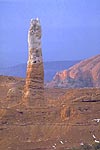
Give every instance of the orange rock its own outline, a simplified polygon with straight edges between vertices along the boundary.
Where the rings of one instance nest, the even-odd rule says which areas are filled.
[[[100,55],[96,55],[98,56],[95,56],[91,58],[84,60],[83,60],[80,62],[71,67],[67,70],[64,70],[60,72],[57,72],[53,78],[53,80],[45,86],[49,87],[53,87],[68,88],[76,88],[93,87],[100,87]]]
[[[24,90],[23,100],[26,105],[32,107],[36,107],[45,105],[44,104],[44,70],[42,58],[41,40],[41,28],[40,21],[37,19],[32,19],[31,22],[30,28],[28,34],[28,40],[29,54],[27,66],[27,71],[26,82]]]

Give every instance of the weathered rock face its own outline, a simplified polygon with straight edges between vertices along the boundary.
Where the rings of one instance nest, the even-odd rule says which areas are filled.
[[[61,72],[57,72],[52,81],[52,82],[47,84],[47,87],[55,87],[72,88],[89,87],[100,87],[100,55],[97,55],[97,56],[90,58],[80,62],[80,63],[77,64],[67,70],[65,70]]]
[[[35,107],[36,106],[40,106],[44,105],[44,72],[42,56],[41,41],[41,27],[39,19],[32,19],[31,22],[28,34],[28,43],[29,55],[27,65],[27,69],[26,84],[25,84],[23,100],[26,105],[29,106]]]

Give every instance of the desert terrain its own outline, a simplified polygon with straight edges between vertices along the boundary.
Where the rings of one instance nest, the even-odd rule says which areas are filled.
[[[100,4],[99,0],[95,1],[85,1],[63,0],[45,1],[43,0],[39,1],[35,0],[25,1],[2,0],[0,3],[1,9],[0,44],[0,53],[1,51],[0,60],[0,150],[100,150],[100,39],[100,35],[99,31],[100,25]]]
[[[78,63],[77,63],[68,69],[63,70],[56,73],[52,80],[52,81],[47,84],[47,87],[52,87],[69,88],[76,88],[93,87],[100,87],[100,55],[95,55],[97,56],[94,56],[90,58],[83,60]]]
[[[95,141],[94,136],[96,137],[96,141],[100,139],[100,88],[79,88],[73,89],[49,88],[45,88],[45,106],[40,108],[32,108],[24,106],[22,99],[23,89],[25,82],[24,78],[18,78],[9,76],[0,76],[0,150],[49,150],[58,149],[56,150],[72,149],[73,147],[77,147],[81,145],[81,143],[93,144]]]

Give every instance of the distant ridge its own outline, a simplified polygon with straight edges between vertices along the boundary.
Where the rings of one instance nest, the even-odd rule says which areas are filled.
[[[57,72],[53,78],[53,80],[49,83],[46,85],[49,87],[57,87],[70,88],[74,88],[91,87],[100,87],[100,55],[95,56],[88,59],[82,61],[69,68],[67,71],[67,69],[60,72]]]
[[[55,72],[61,71],[65,69],[67,69],[75,64],[79,62],[80,61],[49,61],[51,62],[47,61],[49,62],[44,62],[45,79],[45,82],[51,81],[53,78],[53,76],[57,73]],[[2,68],[0,70],[0,75],[14,76],[17,77],[24,77],[25,79],[26,73],[26,68],[27,64],[25,62],[24,64],[20,64],[12,67]]]

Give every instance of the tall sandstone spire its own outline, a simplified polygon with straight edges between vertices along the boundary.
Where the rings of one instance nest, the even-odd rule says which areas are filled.
[[[27,65],[27,69],[26,82],[24,89],[24,91],[23,100],[26,105],[30,107],[34,107],[43,106],[44,104],[44,71],[42,55],[41,40],[41,27],[39,19],[38,18],[36,19],[31,19],[30,27],[28,33],[28,49],[29,53]]]

